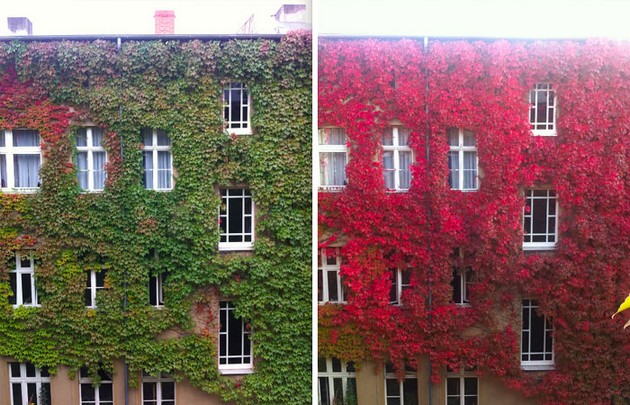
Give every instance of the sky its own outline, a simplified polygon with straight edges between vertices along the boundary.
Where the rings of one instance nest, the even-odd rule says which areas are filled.
[[[295,1],[269,0],[0,0],[0,35],[8,35],[6,17],[27,17],[33,22],[33,35],[93,35],[106,34],[115,35],[138,34],[154,34],[154,10],[173,10],[175,14],[175,34],[235,34],[250,16],[255,13],[255,27],[263,33],[273,33],[273,16],[283,3]],[[304,4],[305,0],[300,0],[296,2]]]

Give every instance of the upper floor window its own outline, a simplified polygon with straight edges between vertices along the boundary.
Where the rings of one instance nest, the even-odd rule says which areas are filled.
[[[449,184],[452,189],[466,191],[478,190],[478,158],[475,138],[473,132],[462,129],[452,128],[448,130],[448,137],[450,149],[448,154],[449,176]]]
[[[172,190],[173,174],[171,147],[171,142],[164,130],[148,129],[143,129],[143,167],[144,171],[143,180],[143,184],[146,189],[155,190]]]
[[[9,378],[11,389],[11,405],[31,404],[40,405],[51,405],[51,395],[50,374],[46,368],[38,369],[31,363],[27,363],[9,362]]]
[[[220,301],[220,308],[219,352],[219,370],[224,374],[245,374],[253,372],[253,358],[251,340],[251,331],[249,323],[237,317],[235,313],[236,307],[229,301]]]
[[[472,283],[472,270],[468,267],[462,266],[455,264],[453,268],[452,289],[453,287],[453,302],[458,305],[467,305],[469,302],[468,298],[469,296],[469,288]],[[460,248],[456,248],[454,254],[454,259],[457,261],[463,259],[463,252]]]
[[[409,269],[401,270],[403,269],[391,269],[389,274],[390,274],[391,285],[390,290],[390,304],[395,305],[402,305],[402,295],[403,291],[411,287],[411,270]]]
[[[555,249],[557,243],[558,211],[558,204],[555,190],[525,190],[524,222],[524,236],[523,249],[528,250],[544,250]]]
[[[320,303],[331,302],[341,303],[345,302],[345,287],[342,282],[340,275],[341,257],[336,254],[333,249],[331,250],[322,250],[318,258],[318,300]]]
[[[77,175],[80,187],[86,191],[99,191],[104,189],[106,175],[105,166],[107,159],[107,155],[103,145],[103,129],[96,127],[79,128],[76,134],[76,144],[77,152],[76,156],[77,166]]]
[[[346,172],[347,156],[346,135],[344,130],[340,128],[321,128],[318,133],[319,151],[319,188],[329,191],[337,191],[342,189],[347,184]]]
[[[33,191],[40,187],[39,171],[41,164],[41,156],[40,137],[38,132],[34,130],[24,129],[15,129],[13,130],[0,130],[0,188],[4,190],[17,189],[20,191]]]
[[[418,405],[418,377],[416,371],[408,367],[405,368],[405,375],[404,379],[399,381],[396,375],[392,363],[386,363],[385,368],[385,393],[386,405]]]
[[[409,146],[410,129],[399,127],[394,127],[382,134],[383,156],[383,162],[385,186],[387,189],[398,190],[406,190],[410,189],[411,175],[410,167],[412,162],[412,152]]]
[[[105,280],[107,272],[104,268],[103,270],[97,271],[93,270],[88,273],[86,273],[87,277],[85,295],[85,304],[87,308],[96,308],[97,304],[96,299],[98,291],[105,289]]]
[[[102,370],[98,371],[100,381],[98,386],[94,386],[92,378],[89,377],[87,368],[83,366],[80,370],[79,382],[80,384],[80,405],[113,405],[113,386],[112,375]]]
[[[15,267],[9,271],[9,279],[10,285],[13,295],[9,297],[9,303],[15,307],[20,306],[35,306],[39,305],[35,283],[34,272],[35,268],[32,254],[16,253],[15,258]]]
[[[142,381],[142,405],[176,405],[175,397],[175,381],[169,376],[164,374],[160,374],[156,377],[151,376],[145,372],[143,372]]]
[[[164,301],[163,286],[165,281],[168,273],[164,272],[154,276],[149,276],[149,302],[151,306],[158,307],[164,307]]]
[[[556,98],[555,91],[550,83],[543,83],[541,84],[536,84],[533,90],[530,91],[529,101],[530,103],[530,122],[532,130],[532,134],[538,136],[556,136]]]
[[[318,393],[320,405],[357,404],[356,375],[354,363],[350,362],[346,363],[336,358],[324,358],[320,357],[318,360]]]
[[[553,342],[553,326],[551,321],[545,316],[538,313],[539,306],[537,301],[533,300],[522,300],[522,307],[521,354],[521,364],[523,369],[528,370],[543,370],[553,368],[554,363]]]
[[[464,372],[450,372],[449,369],[446,380],[446,405],[475,405],[479,404],[479,399],[478,376]]]
[[[220,189],[221,203],[219,214],[219,221],[220,235],[219,250],[249,250],[253,248],[254,234],[254,205],[250,190],[246,189]]]
[[[250,109],[251,101],[249,89],[243,83],[237,82],[232,82],[224,88],[223,95],[223,100],[224,122],[228,132],[238,134],[252,134],[250,122]]]

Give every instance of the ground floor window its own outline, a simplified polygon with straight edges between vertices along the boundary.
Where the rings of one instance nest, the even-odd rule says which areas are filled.
[[[446,380],[446,405],[479,405],[478,392],[478,379],[476,376],[461,372],[459,373],[449,373]]]
[[[354,363],[350,362],[346,363],[336,358],[318,358],[318,405],[357,405],[356,378]]]
[[[416,371],[408,367],[405,370],[405,377],[400,381],[396,375],[392,364],[388,363],[385,366],[385,391],[386,405],[418,405],[418,379]]]
[[[46,368],[40,369],[36,368],[32,363],[25,363],[9,362],[9,370],[11,393],[11,405],[22,405],[26,404],[41,405],[51,405],[50,376]]]
[[[100,379],[98,386],[94,386],[92,378],[89,377],[87,368],[83,367],[80,371],[80,405],[113,405],[113,388],[112,375],[101,370],[98,372]]]
[[[168,375],[161,374],[156,377],[152,377],[145,372],[143,373],[142,392],[142,405],[175,405],[175,381]]]

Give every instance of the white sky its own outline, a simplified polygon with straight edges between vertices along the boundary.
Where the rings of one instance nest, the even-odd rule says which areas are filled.
[[[154,34],[154,10],[175,10],[175,34],[235,34],[249,17],[255,13],[255,28],[262,33],[273,33],[273,19],[271,15],[275,14],[283,3],[297,3],[304,4],[305,0],[292,1],[272,0],[0,0],[0,35],[7,35],[7,17],[28,17],[33,24],[33,35],[136,34]]]
[[[317,17],[315,24],[318,34],[430,36],[516,37],[529,38],[606,37],[630,39],[630,1],[626,0],[502,0],[367,0],[314,0]]]

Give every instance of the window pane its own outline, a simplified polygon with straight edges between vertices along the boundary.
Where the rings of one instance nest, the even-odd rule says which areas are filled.
[[[406,378],[403,382],[403,397],[405,405],[410,404],[418,404],[418,384],[416,378]]]
[[[31,274],[23,274],[21,275],[22,287],[22,294],[23,302],[22,302],[24,305],[33,304],[33,299],[31,287]]]
[[[77,147],[86,147],[88,146],[87,141],[87,129],[85,128],[81,128],[77,130],[76,137],[76,141]]]
[[[398,133],[398,145],[401,146],[408,146],[409,144],[409,139],[411,131],[410,129],[406,128],[399,128]]]
[[[9,298],[9,304],[14,305],[18,304],[17,303],[17,297],[18,293],[17,288],[17,273],[11,272],[10,274],[9,272],[9,277],[10,287],[13,294]],[[18,364],[18,373],[19,373],[19,363],[11,363],[14,364]],[[15,376],[19,376],[19,374],[15,374],[17,375]]]
[[[80,385],[81,395],[81,401],[95,401],[95,390],[91,383],[85,383]]]
[[[143,155],[143,164],[144,172],[143,181],[145,189],[153,189],[153,167],[152,152],[143,152],[142,157]]]
[[[320,377],[319,380],[319,397],[321,405],[332,405],[330,401],[330,394],[328,378],[324,377]]]
[[[149,146],[153,146],[153,130],[149,128],[145,128],[142,132],[143,139],[143,143],[145,147]]]
[[[451,396],[459,395],[460,393],[460,385],[459,378],[448,378],[447,381],[447,395]]]
[[[391,129],[387,130],[386,131],[386,132],[382,134],[381,141],[382,139],[382,145],[387,146],[392,146],[394,145],[393,138],[393,134]]]
[[[98,127],[93,127],[91,128],[92,132],[92,146],[97,147],[102,147],[103,145],[103,129]]]
[[[20,147],[40,147],[40,140],[38,132],[34,130],[13,130],[13,146]]]
[[[335,372],[341,372],[342,370],[342,365],[341,361],[337,358],[333,357],[332,360],[332,371]]]
[[[14,179],[16,187],[28,187],[33,188],[39,186],[39,178],[38,174],[40,165],[40,154],[18,154],[14,156]]]
[[[17,383],[14,383],[10,386],[12,386],[12,394],[13,404],[23,404],[23,402],[21,384]]]
[[[163,382],[161,383],[162,393],[162,399],[165,400],[174,400],[175,398],[175,383],[173,382]]]
[[[94,179],[94,189],[99,190],[103,190],[106,176],[105,168],[106,158],[106,152],[93,152]]]
[[[157,145],[160,146],[170,146],[170,140],[164,130],[157,130]]]
[[[99,388],[99,396],[101,401],[113,401],[113,386],[111,383],[103,384],[103,382]]]
[[[318,134],[319,138],[319,145],[346,145],[346,138],[345,131],[340,128],[325,128],[320,130]]]
[[[4,154],[0,154],[0,187],[4,188],[8,187],[8,181],[6,165],[6,155]]]
[[[456,128],[452,128],[448,130],[448,135],[449,145],[452,146],[459,146],[459,130]]]
[[[233,234],[241,234],[243,231],[243,201],[239,198],[230,198],[228,201],[229,223],[228,229],[228,233]]]
[[[339,301],[339,295],[337,281],[337,272],[335,271],[327,271],[327,275],[328,289],[329,296],[328,297],[330,301]]]
[[[476,395],[477,393],[477,378],[473,377],[468,377],[464,379],[464,392],[466,396],[471,395]]]
[[[144,382],[143,385],[143,400],[157,400],[156,383],[150,382]]]

